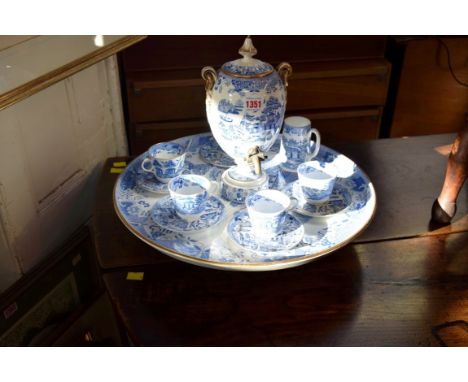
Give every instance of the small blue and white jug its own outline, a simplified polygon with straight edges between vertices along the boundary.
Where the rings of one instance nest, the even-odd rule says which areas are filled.
[[[288,117],[284,120],[282,138],[282,143],[286,153],[287,159],[287,163],[284,165],[288,168],[295,169],[300,164],[310,160],[318,154],[321,140],[319,131],[311,126],[311,121],[305,117],[297,116],[291,116],[293,117]],[[310,142],[313,134],[315,137],[315,143]]]

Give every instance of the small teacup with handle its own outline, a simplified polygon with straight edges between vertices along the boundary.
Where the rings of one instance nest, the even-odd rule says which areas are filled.
[[[189,221],[197,219],[203,212],[205,204],[214,188],[210,180],[203,176],[191,174],[185,174],[172,179],[168,185],[169,192],[174,205],[174,209],[178,216],[185,220]]]
[[[329,200],[334,187],[337,175],[337,170],[336,166],[330,163],[321,163],[318,159],[300,164],[297,169],[299,184],[301,188],[302,195],[307,202],[314,204],[323,203]]]
[[[261,239],[265,239],[274,238],[281,230],[287,215],[287,212],[293,209],[297,204],[297,199],[291,198],[281,191],[267,189],[269,190],[262,190],[250,195],[246,199],[246,205],[253,231],[256,236]]]
[[[175,142],[164,142],[153,145],[149,148],[147,157],[142,161],[141,166],[144,171],[153,173],[157,180],[163,183],[168,183],[173,178],[179,175],[183,171],[185,160],[185,147]]]

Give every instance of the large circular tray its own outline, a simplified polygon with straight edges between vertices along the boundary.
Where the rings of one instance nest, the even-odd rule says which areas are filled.
[[[332,163],[339,167],[338,180],[342,186],[346,187],[352,196],[349,207],[334,215],[323,217],[312,217],[295,214],[303,224],[305,233],[302,242],[292,249],[267,253],[251,251],[243,248],[233,241],[227,232],[226,228],[234,214],[246,206],[234,205],[227,201],[223,200],[226,212],[223,219],[216,225],[204,230],[183,233],[170,231],[153,222],[150,212],[156,201],[167,195],[153,193],[142,187],[138,180],[147,175],[141,168],[141,163],[146,154],[142,154],[130,163],[119,177],[114,188],[114,206],[117,214],[125,226],[140,239],[163,253],[179,260],[200,266],[228,270],[251,271],[262,271],[275,270],[302,265],[338,249],[350,242],[368,226],[374,214],[376,206],[376,197],[374,187],[364,172],[349,158],[323,145],[316,158],[325,164]],[[175,141],[187,146],[187,154],[185,172],[203,175],[219,183],[224,169],[205,163],[198,153],[198,148],[212,141],[210,132],[181,138]],[[297,180],[297,173],[281,170],[287,183]],[[220,183],[216,195],[219,197]]]

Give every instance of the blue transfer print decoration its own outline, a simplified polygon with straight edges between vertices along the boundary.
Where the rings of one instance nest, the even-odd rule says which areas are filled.
[[[261,270],[275,269],[301,264],[323,253],[332,251],[350,240],[367,226],[375,210],[376,201],[374,188],[368,178],[354,162],[333,150],[323,145],[317,157],[321,165],[336,164],[338,168],[337,179],[328,205],[309,205],[289,213],[303,228],[303,237],[293,246],[296,235],[289,233],[275,245],[269,241],[265,243],[248,232],[247,214],[244,202],[238,204],[223,202],[220,198],[223,192],[219,176],[226,170],[205,162],[198,152],[199,148],[213,140],[211,134],[200,134],[194,136],[181,138],[175,142],[185,145],[189,143],[193,150],[186,160],[184,171],[193,171],[218,182],[218,194],[210,195],[210,203],[201,215],[206,215],[201,219],[197,216],[191,221],[183,219],[175,213],[169,196],[148,191],[142,187],[141,178],[148,175],[140,167],[145,154],[139,156],[128,164],[123,173],[118,177],[114,191],[114,203],[118,216],[135,235],[160,251],[169,255],[176,253],[183,256],[179,259],[201,265],[208,265],[215,268]],[[297,179],[297,173],[275,169],[287,184],[278,188],[287,194],[291,186]],[[240,218],[237,214],[242,211],[244,215]],[[227,227],[238,227],[231,230]]]

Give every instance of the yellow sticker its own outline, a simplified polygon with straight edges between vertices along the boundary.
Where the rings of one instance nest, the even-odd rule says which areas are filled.
[[[139,281],[143,280],[144,276],[144,272],[128,272],[127,275],[127,280],[134,280]]]
[[[72,260],[72,262],[73,266],[76,266],[81,260],[81,255],[79,254],[75,256]]]
[[[124,167],[128,164],[124,161],[120,161],[122,162],[113,162],[113,167]]]
[[[115,174],[119,174],[123,172],[125,170],[122,168],[111,168],[110,171],[110,173]]]

